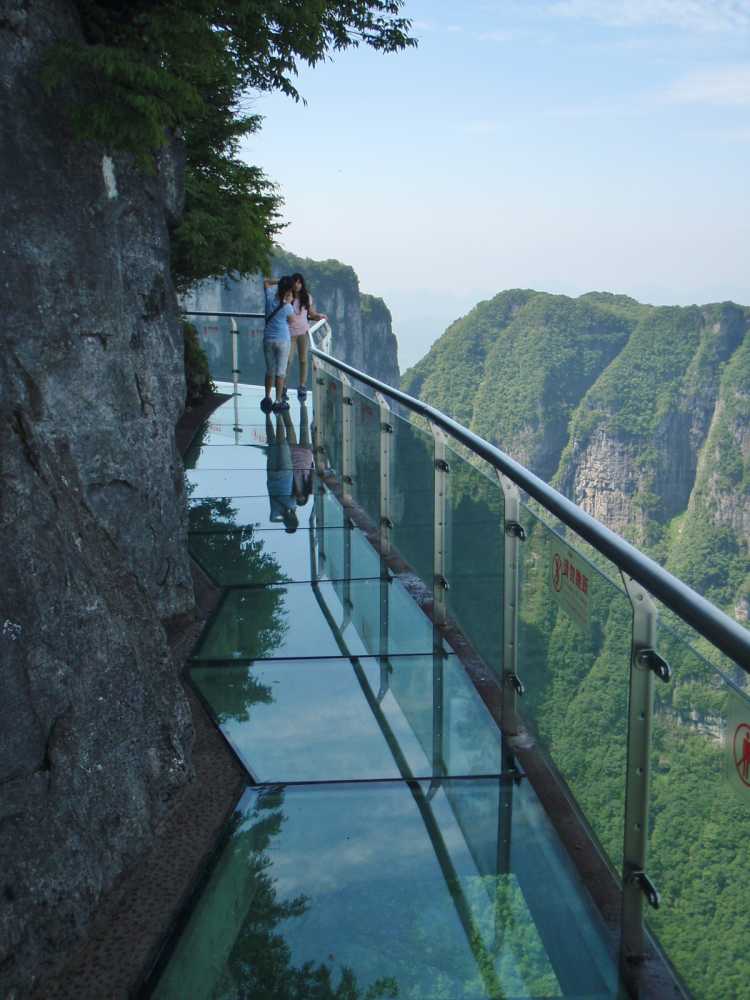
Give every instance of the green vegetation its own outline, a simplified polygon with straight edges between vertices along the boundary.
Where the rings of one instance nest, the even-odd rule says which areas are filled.
[[[185,377],[186,381],[186,406],[191,407],[198,404],[215,392],[216,388],[210,374],[208,360],[205,353],[200,344],[196,328],[191,323],[183,323]]]
[[[272,270],[275,275],[288,274],[299,272],[303,274],[307,285],[314,297],[330,300],[339,295],[351,297],[356,301],[359,291],[358,278],[353,268],[336,260],[317,261],[300,257],[276,246],[273,253]]]
[[[449,328],[423,360],[404,376],[404,388],[447,410],[541,473],[551,469],[559,486],[574,496],[581,480],[589,489],[620,492],[627,519],[615,528],[633,535],[680,577],[729,611],[750,593],[750,559],[747,523],[750,488],[750,310],[730,303],[682,309],[645,307],[626,297],[595,293],[574,300],[525,292],[525,301],[510,318],[493,318],[486,302]],[[744,849],[748,828],[748,802],[741,802],[726,777],[731,763],[721,742],[727,717],[731,681],[750,691],[747,674],[723,661],[705,641],[687,645],[689,630],[677,622],[678,632],[660,627],[659,649],[674,669],[673,682],[656,685],[648,870],[662,894],[662,908],[648,917],[669,957],[696,997],[743,996],[750,978],[750,962],[743,938],[750,884]],[[558,535],[526,512],[520,601],[519,670],[527,691],[521,703],[524,718],[569,785],[615,870],[622,858],[631,607],[611,568],[593,556],[613,580],[590,568],[588,622],[576,624],[550,597],[551,548]],[[470,553],[478,573],[494,556]],[[470,639],[482,633],[478,623],[467,620]],[[569,542],[592,558],[587,546],[568,537]],[[476,502],[497,509],[475,489]]]
[[[228,5],[192,0],[178,3],[173,0],[79,0],[76,4],[83,32],[82,42],[61,42],[50,50],[42,75],[49,92],[60,90],[66,99],[74,131],[79,139],[97,142],[109,150],[130,152],[145,169],[153,171],[159,150],[175,136],[183,142],[187,158],[185,214],[173,235],[173,269],[177,285],[183,290],[194,281],[234,271],[243,274],[266,268],[277,231],[280,199],[272,182],[256,167],[245,164],[239,157],[240,141],[260,128],[261,118],[245,111],[248,92],[278,90],[299,100],[294,80],[299,62],[314,66],[334,52],[363,44],[387,53],[417,44],[408,34],[410,22],[398,16],[404,0],[306,0],[294,4],[278,0],[260,4],[247,0]]]
[[[730,303],[684,308],[643,306],[631,298],[596,291],[576,299],[518,290],[500,293],[451,325],[426,356],[403,376],[402,387],[453,415],[575,499],[611,491],[623,499],[611,505],[622,513],[612,526],[731,612],[738,594],[750,590],[746,497],[750,494],[749,438],[750,414],[750,310]]]

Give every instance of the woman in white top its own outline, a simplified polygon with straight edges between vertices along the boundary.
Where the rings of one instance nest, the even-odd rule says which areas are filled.
[[[308,333],[310,321],[327,320],[327,315],[317,313],[314,309],[313,301],[306,287],[302,274],[296,273],[291,276],[292,285],[294,314],[290,319],[290,331],[292,339],[286,375],[288,381],[295,353],[299,356],[299,375],[298,396],[300,400],[304,400],[307,393],[308,348],[309,340]]]

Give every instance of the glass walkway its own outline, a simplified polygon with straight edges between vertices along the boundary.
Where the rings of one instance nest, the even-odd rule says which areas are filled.
[[[245,998],[339,1000],[662,996],[742,996],[709,988],[704,925],[750,888],[743,865],[732,867],[730,891],[713,875],[714,899],[692,869],[703,857],[694,844],[699,813],[726,847],[733,823],[748,831],[748,803],[726,775],[725,735],[747,710],[742,657],[712,661],[661,625],[659,647],[684,679],[683,701],[667,695],[673,671],[655,650],[655,604],[633,578],[618,576],[600,550],[521,499],[514,485],[443,430],[411,413],[318,355],[310,401],[266,417],[258,407],[263,390],[249,384],[220,384],[232,396],[200,431],[187,460],[191,556],[223,592],[190,662],[189,680],[246,770],[249,781],[202,885],[151,978],[147,993],[157,998]],[[730,988],[750,980],[745,954],[734,954],[722,969]],[[702,727],[679,721],[706,704]],[[562,795],[564,818],[550,804]]]
[[[384,997],[444,998],[567,996],[611,997],[618,991],[605,933],[532,790],[503,748],[500,732],[457,657],[351,518],[347,508],[314,472],[309,407],[294,401],[289,412],[264,418],[258,406],[263,390],[242,385],[236,425],[233,400],[217,410],[190,459],[190,547],[193,556],[225,594],[195,653],[189,677],[249,774],[249,786],[212,874],[154,994],[159,997],[336,997]],[[280,507],[291,500],[299,527],[292,531],[282,522]],[[493,525],[473,525],[481,537]]]

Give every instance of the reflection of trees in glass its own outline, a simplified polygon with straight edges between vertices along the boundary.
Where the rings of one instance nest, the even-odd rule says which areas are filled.
[[[398,996],[398,986],[392,978],[379,978],[365,990],[360,989],[353,971],[342,967],[336,984],[337,972],[327,964],[309,961],[298,967],[293,966],[291,951],[280,928],[283,923],[303,916],[309,908],[309,900],[303,894],[283,901],[279,898],[275,882],[269,873],[271,861],[267,851],[284,824],[283,791],[258,796],[256,805],[240,832],[235,835],[229,849],[243,860],[248,874],[242,879],[248,890],[245,901],[249,906],[214,993],[214,997],[252,997],[285,1000],[376,1000]]]
[[[252,706],[259,704],[272,704],[274,699],[271,687],[258,681],[254,675],[252,666],[220,667],[193,667],[192,675],[193,681],[209,704],[218,724],[222,726],[229,722],[238,723],[249,721]]]
[[[237,511],[231,502],[232,497],[215,497],[196,500],[190,507],[190,530],[194,532],[203,531],[213,531],[235,527]],[[193,488],[192,484],[188,484]]]
[[[219,585],[281,583],[288,581],[274,556],[264,550],[264,542],[254,537],[254,528],[234,528],[237,511],[228,497],[203,498],[191,509],[191,529],[189,540],[191,554]],[[283,609],[284,591],[279,588],[258,587],[241,596],[232,623],[220,616],[220,628],[230,642],[230,636],[236,641],[231,649],[252,648],[254,656],[259,658],[271,655],[281,644],[288,629]],[[252,700],[253,692],[250,687],[247,693]],[[249,648],[245,636],[251,641]]]
[[[198,430],[192,440],[189,447],[184,456],[183,460],[184,468],[188,470],[195,468],[202,449],[207,439],[210,432],[210,425],[207,420]]]
[[[190,553],[218,584],[224,586],[290,582],[288,577],[281,572],[279,563],[275,556],[265,550],[265,542],[256,538],[254,527],[248,526],[227,531],[191,532],[190,539]]]

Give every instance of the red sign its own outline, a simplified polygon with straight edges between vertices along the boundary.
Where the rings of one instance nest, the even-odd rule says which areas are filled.
[[[733,744],[733,756],[736,769],[741,781],[745,786],[750,787],[750,725],[741,722],[735,729]]]
[[[555,554],[553,562],[553,586],[556,592],[560,592],[562,584],[562,560],[559,554]]]

